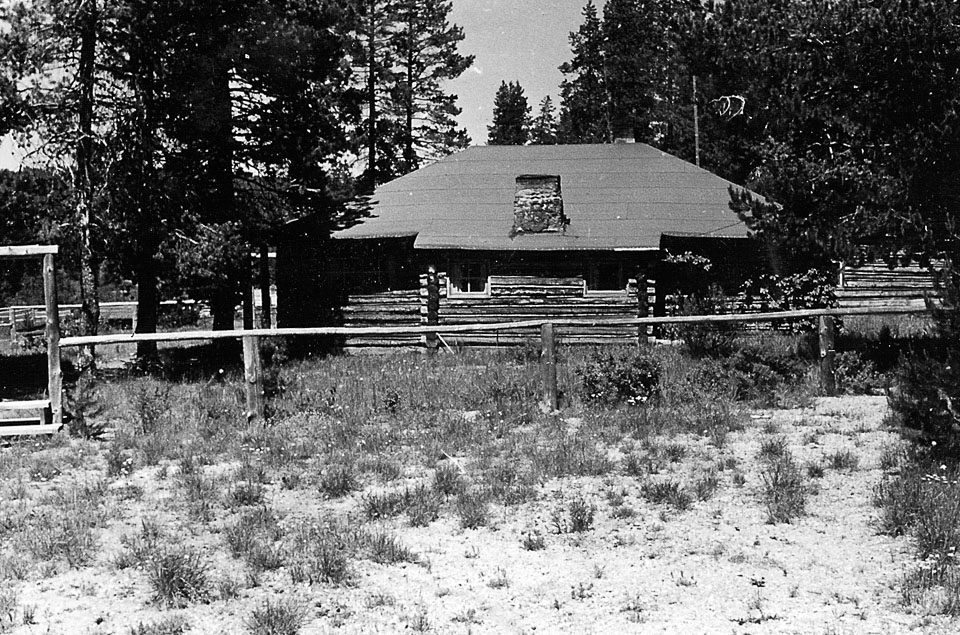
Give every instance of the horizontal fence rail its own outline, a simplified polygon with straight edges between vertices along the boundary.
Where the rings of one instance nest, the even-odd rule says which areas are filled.
[[[600,321],[579,319],[542,319],[480,324],[440,324],[423,326],[353,327],[318,327],[179,332],[124,335],[120,334],[61,338],[59,347],[126,343],[242,339],[247,416],[251,418],[263,418],[263,392],[259,337],[306,336],[340,336],[418,334],[437,337],[442,333],[489,332],[523,329],[539,329],[541,337],[541,357],[542,405],[547,412],[554,412],[557,408],[556,335],[555,326],[635,326],[673,324],[707,324],[740,323],[817,318],[819,338],[819,368],[821,391],[827,395],[835,395],[834,350],[835,331],[834,318],[842,316],[915,314],[923,313],[926,309],[901,307],[876,307],[828,308],[761,313],[631,318],[619,318]]]
[[[695,316],[667,316],[636,318],[619,318],[600,321],[579,319],[540,319],[484,324],[441,324],[425,326],[353,327],[308,327],[267,329],[190,331],[165,333],[120,334],[65,337],[60,340],[61,347],[125,343],[209,340],[251,337],[268,337],[310,335],[323,336],[394,334],[422,334],[472,332],[525,329],[537,329],[546,323],[558,326],[629,326],[679,324],[745,323],[832,316],[918,314],[927,312],[925,308],[909,307],[854,307],[845,309],[815,309],[746,314],[730,314]]]

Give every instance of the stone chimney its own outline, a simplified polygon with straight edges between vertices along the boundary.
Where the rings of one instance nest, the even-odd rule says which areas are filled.
[[[513,235],[552,232],[563,232],[569,221],[564,215],[560,176],[556,175],[521,175],[516,178]]]

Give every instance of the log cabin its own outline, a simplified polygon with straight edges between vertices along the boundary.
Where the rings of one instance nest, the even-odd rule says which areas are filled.
[[[325,236],[319,221],[310,217],[289,223],[277,251],[278,322],[280,326],[344,325],[367,326],[475,323],[570,317],[594,320],[598,326],[561,332],[564,343],[637,342],[637,328],[603,326],[606,319],[662,314],[665,296],[675,284],[663,264],[665,254],[698,253],[710,258],[712,275],[725,287],[735,289],[742,280],[765,268],[763,253],[730,207],[730,189],[740,187],[688,162],[639,142],[599,145],[485,146],[469,148],[376,188],[370,202],[370,215],[356,224]],[[488,334],[451,337],[397,336],[347,339],[342,346],[433,346],[517,344],[531,333]]]

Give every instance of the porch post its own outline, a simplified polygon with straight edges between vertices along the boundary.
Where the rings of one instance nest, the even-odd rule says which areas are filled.
[[[261,245],[260,250],[259,273],[259,280],[261,296],[261,315],[260,324],[261,328],[269,329],[272,328],[272,300],[270,292],[271,279],[270,274],[269,249],[268,245]]]
[[[439,321],[439,280],[435,265],[430,264],[428,268],[427,274],[421,277],[425,289],[421,289],[422,297],[425,301],[425,310],[422,310],[421,321],[424,326],[436,326]],[[425,343],[427,355],[432,355],[437,352],[439,345],[439,339],[436,332],[432,332],[425,335]]]

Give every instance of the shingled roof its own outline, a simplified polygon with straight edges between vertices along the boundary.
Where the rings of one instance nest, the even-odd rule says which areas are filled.
[[[372,216],[357,225],[335,233],[334,238],[353,239],[415,236],[414,247],[421,249],[546,250],[638,250],[658,248],[662,234],[713,237],[746,237],[748,230],[729,207],[729,188],[737,186],[699,167],[642,143],[593,145],[509,146],[475,146],[378,187],[372,198]],[[564,208],[569,224],[563,233],[516,235],[513,230],[515,177],[525,174],[560,175]]]

